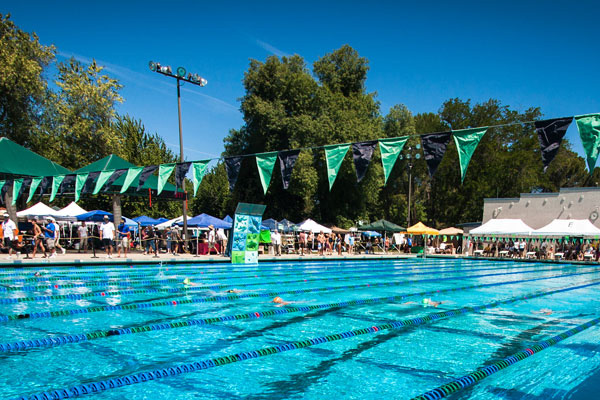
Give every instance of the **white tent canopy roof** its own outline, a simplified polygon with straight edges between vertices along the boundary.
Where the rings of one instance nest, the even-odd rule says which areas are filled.
[[[600,236],[600,229],[596,227],[587,219],[580,220],[568,219],[564,220],[558,219],[552,220],[552,222],[545,226],[532,232],[533,235],[540,236]]]
[[[69,205],[58,211],[54,211],[54,216],[59,217],[75,217],[82,214],[87,213],[87,211],[79,206],[75,202],[71,202]]]
[[[17,217],[37,216],[41,217],[50,216],[55,216],[56,212],[55,210],[46,205],[39,201],[38,203],[27,209],[17,212]]]
[[[474,229],[469,232],[470,235],[514,235],[512,234],[521,235],[529,235],[534,229],[527,225],[520,219],[491,219],[479,227]]]
[[[183,221],[183,216],[182,216],[175,218],[156,225],[156,229],[157,228],[160,230],[166,229],[171,227],[174,224],[176,224]]]
[[[332,230],[328,228],[317,223],[311,219],[308,219],[296,225],[299,231],[309,231],[315,233],[319,233],[321,232],[326,233],[330,233],[333,231]]]

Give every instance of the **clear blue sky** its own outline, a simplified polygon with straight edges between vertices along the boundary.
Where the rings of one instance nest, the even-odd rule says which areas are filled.
[[[42,43],[56,45],[60,61],[72,55],[85,62],[94,58],[125,86],[121,93],[126,101],[118,109],[142,120],[148,130],[159,133],[172,148],[178,152],[178,131],[175,81],[151,72],[146,64],[152,60],[198,73],[209,81],[205,88],[189,85],[182,92],[183,133],[186,158],[193,160],[217,156],[223,151],[223,140],[230,128],[239,128],[243,122],[238,100],[243,94],[242,80],[250,58],[263,60],[270,55],[302,55],[309,66],[319,57],[348,43],[371,62],[367,83],[368,91],[377,91],[383,115],[396,103],[405,103],[413,113],[437,111],[444,100],[454,97],[480,102],[493,97],[519,110],[539,105],[547,118],[600,112],[599,47],[598,19],[600,2],[584,1],[418,2],[310,1],[295,2],[277,1],[202,2],[198,1],[150,1],[56,2],[35,0],[0,5],[1,13],[10,13],[20,29],[37,32]],[[579,153],[583,152],[573,123],[567,135]]]

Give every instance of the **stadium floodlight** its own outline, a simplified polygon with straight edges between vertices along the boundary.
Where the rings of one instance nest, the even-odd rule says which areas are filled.
[[[176,75],[173,74],[171,66],[162,66],[159,62],[149,61],[149,69],[154,72],[177,79],[178,118],[179,120],[179,133],[180,155],[180,162],[184,162],[184,156],[182,134],[180,87],[182,81],[194,84],[202,87],[207,85],[207,80],[194,73],[187,73],[186,69],[181,66],[176,69]],[[183,212],[184,238],[187,238],[187,194],[183,203]],[[185,179],[182,184],[182,188],[185,193]]]

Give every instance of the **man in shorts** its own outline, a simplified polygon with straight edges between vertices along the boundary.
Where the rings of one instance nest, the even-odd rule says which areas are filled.
[[[44,239],[44,234],[43,236],[42,230],[39,225],[36,217],[33,217],[30,221],[33,227],[34,243],[32,257],[35,258],[35,253],[39,247],[44,254],[43,258],[47,258],[46,251],[43,243]]]
[[[12,257],[13,250],[15,247],[15,230],[17,229],[15,224],[10,218],[8,213],[4,213],[4,220],[2,224],[4,247],[8,249],[9,259],[13,258]]]
[[[47,225],[41,228],[44,230],[44,235],[46,242],[46,248],[51,254],[49,258],[55,258],[56,256],[55,239],[56,241],[56,226],[54,223],[54,217],[47,217]]]
[[[118,246],[118,259],[121,255],[121,248],[123,249],[124,255],[126,259],[129,247],[130,231],[129,227],[125,223],[125,218],[121,218],[121,223],[118,227],[118,234],[120,240]]]
[[[100,232],[102,240],[103,245],[107,253],[106,258],[112,258],[113,244],[114,237],[115,231],[115,227],[113,223],[109,219],[109,215],[104,215],[103,222],[100,227]]]

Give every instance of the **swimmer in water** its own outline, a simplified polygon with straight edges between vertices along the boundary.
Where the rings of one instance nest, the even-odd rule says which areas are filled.
[[[192,281],[188,278],[185,278],[183,282],[184,285],[187,286],[199,286],[201,285],[193,282],[190,282]]]
[[[277,306],[281,306],[286,305],[291,303],[284,301],[281,297],[277,296],[272,301],[272,302],[277,304]]]
[[[433,301],[432,299],[428,298],[424,298],[423,301],[422,300],[424,306],[428,306],[437,307],[445,302],[446,301]]]
[[[225,292],[227,293],[241,293],[244,291],[236,289],[234,288],[235,289],[230,289]]]
[[[555,311],[551,309],[545,308],[543,308],[538,311],[532,311],[533,314],[539,314],[548,315],[548,316],[553,314],[554,313],[561,313],[566,311]]]

